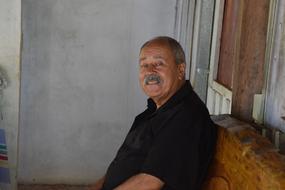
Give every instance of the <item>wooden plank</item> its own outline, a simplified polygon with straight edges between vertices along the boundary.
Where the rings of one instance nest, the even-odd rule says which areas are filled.
[[[229,89],[232,89],[233,71],[233,67],[235,60],[236,47],[235,45],[238,38],[237,39],[239,24],[238,20],[239,18],[239,12],[241,1],[231,0],[226,0],[225,3],[225,7],[223,25],[221,41],[221,46],[219,62],[218,70],[217,81],[225,86]]]
[[[254,128],[247,124],[229,116],[222,115],[213,118],[216,124],[219,125],[218,138],[215,158],[205,184],[204,190],[212,190],[216,189],[223,190],[251,190],[255,189],[264,190],[281,190],[285,189],[285,167],[284,156],[280,155],[271,143],[265,138],[258,134]]]
[[[209,111],[210,114],[214,114],[214,110],[215,104],[214,106],[215,101],[214,103],[215,91],[210,87],[208,87],[208,91],[207,96],[208,96],[207,101],[207,107]]]
[[[212,113],[217,115],[218,114],[229,114],[231,109],[232,92],[228,89],[222,85],[215,81],[212,81],[212,83],[210,87],[211,91],[215,92],[213,93],[208,94],[208,100],[210,100],[214,99],[214,101],[210,102],[209,101],[209,105],[211,102],[213,105],[207,107],[213,108],[211,107],[215,107],[214,111],[210,113],[212,114]],[[209,97],[212,96],[214,97]],[[218,104],[220,105],[217,105]]]
[[[227,100],[225,97],[222,97],[222,105],[221,114],[225,114],[229,112],[227,112],[228,110],[228,106],[229,108]]]
[[[222,101],[221,103],[221,96],[217,91],[215,94],[215,109],[214,113],[215,115],[219,115],[220,113]]]
[[[240,24],[237,37],[238,37],[235,55],[236,57],[236,62],[234,66],[233,83],[233,90],[232,113],[237,118],[247,121],[252,121],[253,98],[255,94],[261,93],[264,85],[264,71],[265,59],[266,39],[268,19],[268,16],[270,0],[242,0],[239,8],[240,16],[238,20]]]
[[[230,100],[232,99],[232,91],[228,89],[222,85],[215,81],[213,81],[212,86],[212,88],[223,96]]]

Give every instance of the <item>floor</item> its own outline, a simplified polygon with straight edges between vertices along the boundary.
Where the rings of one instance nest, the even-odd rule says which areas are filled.
[[[18,190],[88,190],[87,186],[78,186],[62,185],[19,185],[18,188]]]

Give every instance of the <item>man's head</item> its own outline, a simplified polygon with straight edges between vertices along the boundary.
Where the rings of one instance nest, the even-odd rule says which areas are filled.
[[[185,55],[183,50],[180,44],[175,40],[169,37],[161,36],[162,37],[157,37],[146,42],[141,48],[139,61],[140,67],[140,74],[139,72],[140,83],[143,90],[149,97],[153,99],[158,108],[162,105],[184,84],[185,80]]]

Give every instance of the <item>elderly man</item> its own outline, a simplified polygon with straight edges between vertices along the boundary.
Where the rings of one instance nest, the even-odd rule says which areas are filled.
[[[110,165],[105,176],[96,183],[91,189],[94,190],[163,190],[195,190],[200,189],[213,156],[216,139],[216,128],[211,120],[207,109],[202,101],[201,101],[193,90],[189,82],[185,80],[185,56],[183,50],[178,42],[171,37],[157,37],[145,43],[141,49],[139,59],[139,65],[140,69],[139,73],[140,85],[148,97],[148,108],[142,113],[137,116],[124,142],[118,151],[116,157]]]

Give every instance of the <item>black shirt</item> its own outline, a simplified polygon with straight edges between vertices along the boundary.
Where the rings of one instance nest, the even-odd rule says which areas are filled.
[[[183,87],[179,90],[163,105],[157,110],[155,104],[150,98],[148,101],[148,108],[142,113],[137,116],[124,142],[118,151],[116,157],[110,165],[107,171],[103,190],[111,190],[118,186],[131,177],[140,173],[145,173],[157,177],[165,183],[163,190],[196,190],[200,189],[203,180],[207,174],[208,167],[213,156],[216,142],[216,136],[217,130],[210,118],[207,108],[192,89],[191,84],[187,81]]]

